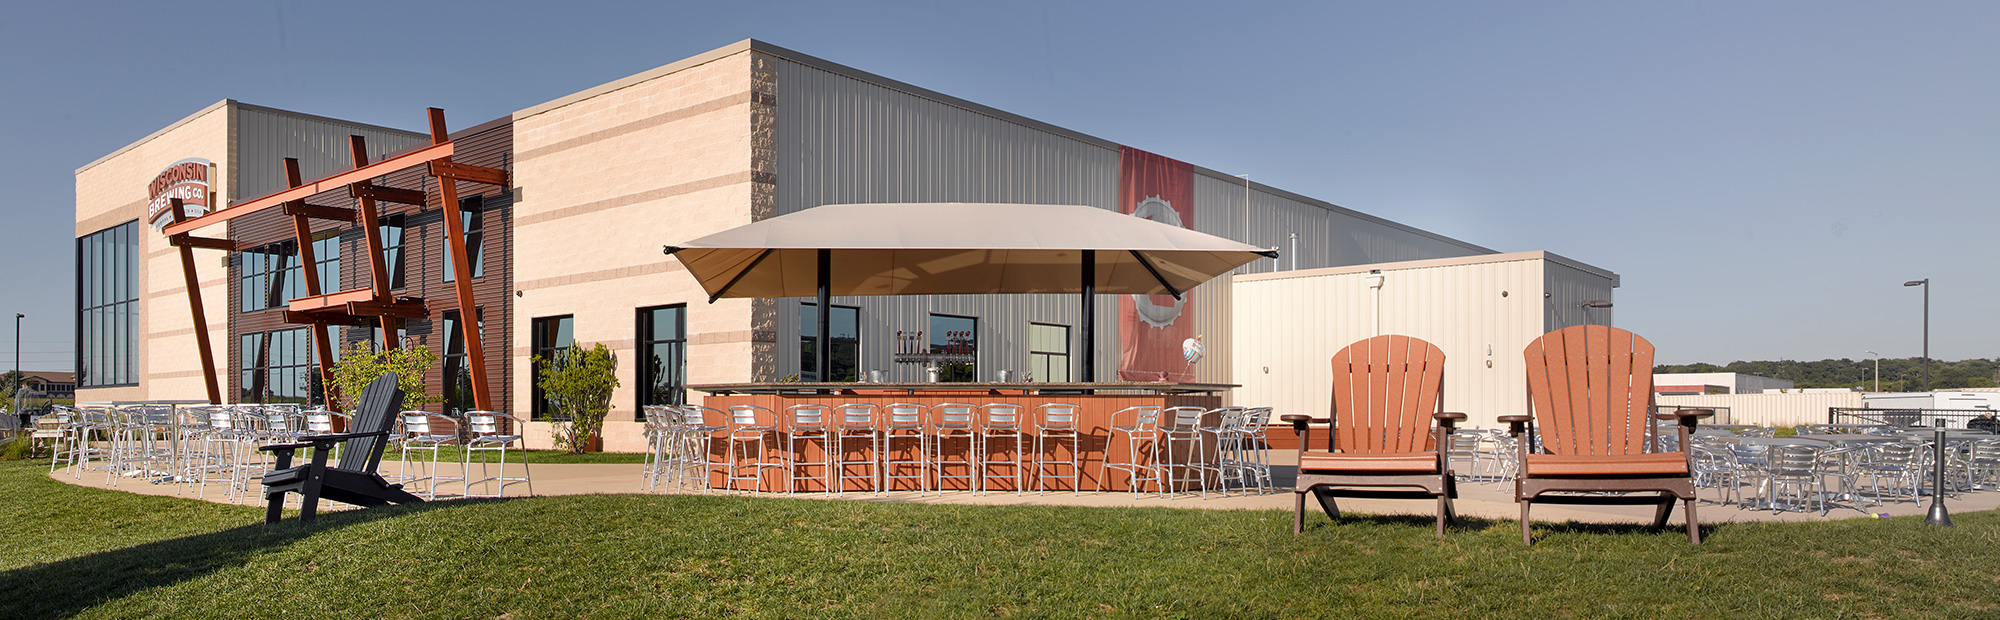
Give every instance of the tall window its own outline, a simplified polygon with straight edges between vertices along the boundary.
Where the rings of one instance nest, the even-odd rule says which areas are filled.
[[[938,361],[940,382],[972,382],[977,380],[976,364],[977,318],[931,314],[929,341],[932,356],[943,356]]]
[[[472,392],[472,380],[464,335],[459,323],[461,315],[456,309],[442,312],[441,321],[442,336],[445,344],[442,362],[444,385],[443,395],[446,399],[447,412],[461,412],[477,409]],[[475,310],[478,322],[476,327],[484,341],[483,322],[483,307]]]
[[[383,250],[383,260],[390,289],[404,288],[404,259],[405,216],[399,214],[384,217],[380,221],[379,229]]]
[[[539,416],[547,415],[554,411],[539,384],[546,361],[553,359],[554,355],[569,348],[573,343],[573,316],[568,316],[533,318],[531,325],[531,353],[542,360],[532,364],[531,383],[534,387],[531,408],[532,414]]]
[[[321,293],[329,293],[342,290],[341,279],[340,232],[336,230],[314,234],[312,243],[316,269]],[[301,296],[303,296],[303,282],[301,282]]]
[[[1065,325],[1030,323],[1029,339],[1030,371],[1035,379],[1046,382],[1069,382],[1069,328]]]
[[[472,196],[460,200],[461,214],[461,221],[465,237],[465,248],[468,256],[471,277],[475,279],[483,276],[483,196]],[[451,253],[447,250],[445,257],[444,282],[455,282],[455,268]]]
[[[77,239],[77,382],[81,388],[137,385],[133,359],[136,346],[137,286],[135,280],[137,260],[137,220],[96,232]]]
[[[638,412],[648,405],[679,405],[685,403],[685,371],[686,349],[685,319],[686,309],[684,305],[668,306],[638,309],[637,313],[638,389]]]
[[[315,402],[320,399],[321,390],[307,328],[293,329],[243,335],[240,340],[240,369],[238,403],[300,403]]]
[[[240,252],[238,257],[239,265],[240,297],[239,312],[251,312],[282,305],[294,287],[290,282],[297,273],[289,267],[295,267],[297,261],[293,242],[286,241]]]
[[[832,373],[823,376],[817,369],[817,337],[819,332],[817,307],[816,303],[804,303],[800,309],[800,339],[801,380],[812,382],[856,381],[858,377],[859,367],[858,308],[834,305],[830,309],[830,323],[832,328],[829,334]]]

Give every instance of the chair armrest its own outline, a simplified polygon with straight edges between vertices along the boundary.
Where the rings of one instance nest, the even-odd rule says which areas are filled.
[[[350,439],[368,437],[384,437],[388,435],[388,430],[366,433],[348,433],[310,436],[300,437],[301,442],[286,444],[276,444],[258,447],[259,451],[284,451],[288,452],[308,447],[322,447]]]
[[[1281,414],[1279,419],[1292,425],[1294,431],[1298,434],[1299,450],[1301,454],[1310,449],[1310,430],[1309,423],[1315,421],[1311,416],[1303,414]]]
[[[1678,420],[1679,424],[1692,428],[1697,425],[1700,419],[1712,417],[1716,411],[1708,408],[1691,408],[1689,409],[1681,409],[1670,412],[1660,412],[1652,414],[1654,418],[1662,420]]]
[[[1447,428],[1455,428],[1456,424],[1468,419],[1468,415],[1460,412],[1441,412],[1433,415],[1433,419],[1441,426]]]
[[[1509,433],[1513,435],[1519,435],[1526,432],[1525,425],[1533,418],[1528,415],[1515,414],[1498,416],[1496,421],[1509,424]]]
[[[1296,428],[1312,421],[1311,416],[1303,414],[1284,414],[1279,416],[1279,421],[1290,423]]]

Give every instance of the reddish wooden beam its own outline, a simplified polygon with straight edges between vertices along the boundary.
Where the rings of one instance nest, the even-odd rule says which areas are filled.
[[[179,247],[210,249],[216,249],[232,251],[238,250],[240,246],[239,242],[233,240],[192,236],[183,234],[168,237],[170,246]]]
[[[361,199],[419,206],[426,205],[427,194],[423,191],[389,187],[375,186],[368,183],[356,183],[348,187],[350,197]],[[362,136],[350,136],[350,140],[360,140]],[[356,151],[361,153],[361,157],[365,158],[365,151]]]
[[[301,312],[310,312],[339,307],[344,308],[347,303],[359,301],[375,301],[374,291],[370,289],[354,289],[313,296],[303,297],[291,300],[288,305],[289,310]]]
[[[452,156],[455,147],[450,141],[425,147],[360,168],[332,175],[310,183],[264,196],[240,202],[194,219],[169,225],[164,231],[168,235],[181,234],[281,205],[287,202],[304,199],[321,192],[340,188]]]
[[[284,203],[283,209],[285,213],[292,215],[303,279],[308,296],[318,296],[322,290],[313,241],[309,212],[330,208],[308,205],[301,199]],[[309,324],[308,330],[313,340],[322,386],[334,385],[334,357],[326,324]],[[302,185],[299,162],[296,158],[285,158],[283,162],[287,185],[295,188]],[[346,213],[345,221],[353,221],[353,211],[340,209]]]
[[[192,313],[193,329],[202,368],[206,391],[210,404],[222,404],[221,394],[200,292],[198,276],[191,246],[177,244]],[[178,223],[186,220],[185,211],[181,198],[169,198],[173,222]]]
[[[434,176],[439,176],[439,187],[444,214],[447,250],[452,257],[457,303],[462,318],[458,323],[463,334],[475,407],[481,410],[492,410],[490,392],[475,298],[473,294],[469,260],[465,242],[463,214],[458,198],[456,185],[457,179],[455,175],[438,175],[438,167],[433,164],[431,171]],[[433,141],[437,143],[449,143],[442,110],[430,108],[430,128]],[[432,161],[445,163],[448,170],[453,166],[447,157]]]
[[[356,218],[355,209],[299,203],[288,203],[282,207],[284,214],[309,218],[353,222]]]
[[[447,159],[428,162],[430,176],[444,179],[491,184],[504,186],[508,184],[509,174],[504,170],[453,163]]]
[[[426,303],[420,302],[385,302],[363,301],[361,302],[349,302],[344,307],[347,313],[360,316],[389,317],[409,319],[427,317]]]
[[[384,245],[381,236],[376,200],[413,201],[403,203],[423,206],[426,201],[426,193],[419,191],[374,186],[369,183],[357,183],[348,186],[350,195],[358,200],[358,208],[374,298],[380,300],[390,299],[391,283],[386,270]],[[389,316],[376,317],[382,332],[383,350],[392,350],[401,346],[396,337],[398,318]],[[349,135],[350,152],[353,164],[357,170],[368,166],[365,138],[359,135]]]
[[[366,318],[347,314],[329,313],[317,313],[297,312],[288,310],[283,313],[285,323],[296,324],[335,325],[346,326],[369,326],[374,322]]]

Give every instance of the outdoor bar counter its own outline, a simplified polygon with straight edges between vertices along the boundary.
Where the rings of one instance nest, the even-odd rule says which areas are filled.
[[[946,403],[962,403],[978,406],[1000,402],[1022,406],[1022,424],[1028,443],[1020,456],[1024,463],[1032,457],[1036,407],[1054,402],[1078,405],[1080,484],[1083,490],[1130,491],[1126,474],[1116,470],[1109,471],[1108,480],[1099,481],[1099,469],[1108,447],[1115,462],[1131,462],[1122,435],[1116,445],[1107,446],[1113,414],[1128,407],[1147,406],[1162,407],[1195,406],[1212,409],[1222,406],[1220,393],[1238,386],[1226,384],[1110,382],[1106,383],[766,383],[689,385],[689,389],[709,394],[702,405],[727,412],[733,405],[757,405],[783,417],[788,406],[817,403],[831,407],[853,403],[873,404],[879,408],[898,402],[931,406]],[[1065,462],[1049,473],[1065,474],[1070,453],[1067,440],[1049,450],[1048,458]],[[817,467],[811,467],[800,478],[800,491],[822,491]],[[786,482],[783,472],[772,471],[763,476],[763,491],[784,491]],[[1013,475],[998,475],[986,484],[989,491],[1014,491]],[[1011,444],[1001,438],[988,451],[992,459],[1005,460],[1012,454]],[[821,456],[817,442],[801,446],[802,460],[819,460]],[[945,451],[953,462],[967,454],[962,442],[952,441]],[[916,491],[912,480],[891,480],[890,491]],[[872,484],[849,479],[844,491],[873,491]],[[1068,479],[1048,479],[1048,490],[1071,491]],[[944,490],[966,490],[963,480],[944,480]],[[711,472],[710,483],[713,488],[725,488],[723,474]],[[1130,412],[1116,420],[1119,425],[1132,424]],[[996,474],[1011,474],[1003,466],[990,469]],[[721,441],[715,441],[714,456],[721,457]],[[849,451],[864,450],[857,441],[847,446]],[[779,454],[786,448],[774,442],[770,450]],[[1027,490],[1038,488],[1031,477]],[[1156,487],[1147,484],[1142,490],[1155,491]],[[861,473],[859,466],[850,473]]]

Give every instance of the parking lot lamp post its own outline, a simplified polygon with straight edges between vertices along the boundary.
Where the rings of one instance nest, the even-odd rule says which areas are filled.
[[[1924,387],[1926,392],[1931,391],[1931,385],[1929,369],[1928,342],[1928,286],[1929,280],[1927,279],[1904,282],[1905,287],[1922,286],[1924,293],[1923,320],[1923,361]]]

